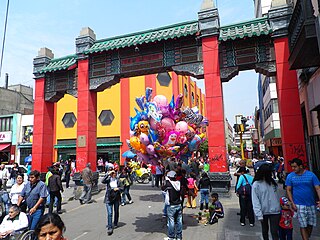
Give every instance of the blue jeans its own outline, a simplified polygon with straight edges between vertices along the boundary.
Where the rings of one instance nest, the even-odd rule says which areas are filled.
[[[84,184],[83,187],[83,191],[79,199],[83,201],[85,203],[87,203],[91,201],[91,200],[92,184]]]
[[[168,222],[167,220],[168,233],[168,237],[174,239],[172,238],[177,238],[182,239],[182,206],[180,205],[168,205],[167,208],[167,214]]]
[[[44,208],[40,209],[37,209],[31,216],[30,214],[28,215],[29,227],[30,230],[35,230],[36,227],[40,219],[44,212]]]
[[[200,200],[200,204],[203,204],[205,201],[205,203],[209,203],[209,189],[200,189],[201,198]]]
[[[130,188],[130,184],[129,186],[124,186],[124,190],[122,194],[121,202],[122,204],[126,204],[126,198],[127,196],[129,202],[130,201],[132,200],[131,196],[129,192]]]
[[[114,226],[116,226],[118,225],[119,217],[119,208],[120,202],[118,201],[116,201],[112,203],[106,203],[107,215],[107,228],[108,230],[113,228],[112,222],[113,212],[113,208],[114,210]]]

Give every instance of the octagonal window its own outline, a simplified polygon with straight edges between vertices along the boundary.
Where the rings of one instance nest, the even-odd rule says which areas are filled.
[[[166,86],[168,87],[171,81],[171,78],[168,72],[162,72],[164,73],[160,73],[157,75],[157,79],[161,87],[162,86]]]
[[[76,117],[73,112],[68,112],[70,113],[65,113],[62,119],[63,125],[64,123],[65,128],[73,128],[77,120]]]
[[[105,126],[111,125],[115,117],[114,116],[111,110],[102,110],[99,116],[99,120],[102,125]]]

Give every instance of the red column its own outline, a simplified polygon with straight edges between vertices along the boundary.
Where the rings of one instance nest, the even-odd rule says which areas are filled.
[[[47,167],[51,165],[53,160],[53,134],[54,112],[54,103],[48,102],[45,101],[45,78],[40,78],[35,80],[35,92],[34,115],[33,142],[32,151],[32,169],[37,170],[41,172],[47,172]]]
[[[120,83],[121,93],[120,97],[121,117],[121,139],[120,139],[123,145],[122,145],[120,154],[122,155],[125,151],[129,150],[129,148],[126,142],[127,138],[129,141],[130,137],[130,78],[123,78],[125,79],[121,79]],[[120,164],[124,166],[124,158],[120,157]]]
[[[90,86],[88,71],[89,68],[88,59],[83,60],[78,60],[78,98],[77,131],[77,139],[76,158],[77,170],[81,170],[85,167],[87,163],[91,163],[92,170],[96,170],[96,166],[97,148],[96,144],[97,120],[97,93],[89,90],[89,84]]]
[[[204,69],[205,89],[206,93],[205,99],[206,107],[206,115],[209,121],[209,125],[207,129],[208,143],[208,148],[210,163],[210,172],[227,172],[226,149],[225,133],[224,112],[223,98],[222,85],[220,78],[219,56],[218,45],[218,40],[216,35],[211,37],[203,38],[202,41],[203,61]]]
[[[305,145],[301,110],[300,105],[297,75],[296,70],[289,70],[289,62],[288,64],[289,52],[288,40],[286,36],[285,38],[274,39],[274,43],[276,59],[277,77],[277,90],[279,109],[282,143],[285,162],[285,170],[291,172],[289,161],[295,158],[299,158],[305,162],[307,162]]]
[[[179,86],[178,75],[174,72],[172,72],[172,89],[173,89],[172,91],[175,98],[176,99],[179,93]],[[168,100],[169,101],[172,99]]]

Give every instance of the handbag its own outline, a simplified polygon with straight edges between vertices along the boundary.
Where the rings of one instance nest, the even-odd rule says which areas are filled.
[[[245,196],[251,196],[252,188],[251,184],[248,181],[245,175],[241,175],[245,178],[246,184],[237,189],[237,193],[240,195]]]

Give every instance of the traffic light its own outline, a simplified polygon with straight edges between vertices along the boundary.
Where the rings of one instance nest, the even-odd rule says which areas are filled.
[[[233,126],[234,130],[236,133],[240,132],[240,125],[238,124],[234,124]]]
[[[247,118],[246,117],[242,117],[241,120],[243,127],[243,132],[249,131],[249,124],[247,124]]]

